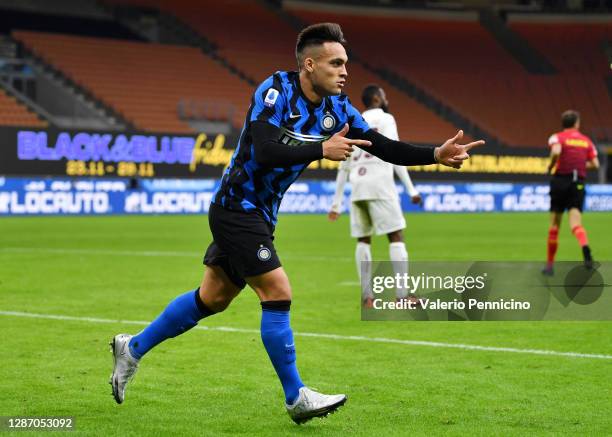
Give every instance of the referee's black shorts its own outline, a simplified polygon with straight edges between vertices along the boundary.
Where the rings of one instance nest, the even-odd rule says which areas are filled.
[[[556,175],[552,177],[550,184],[550,196],[551,200],[550,209],[551,212],[557,212],[561,213],[572,208],[576,208],[582,212],[585,195],[585,186],[583,178],[575,178],[571,175]]]
[[[213,203],[209,210],[209,222],[214,241],[209,246],[202,262],[206,265],[216,265],[221,267],[235,285],[242,289],[247,284],[244,278],[262,274],[278,268],[281,264],[273,244],[274,236],[273,237],[274,227],[264,219],[260,213],[229,210]]]

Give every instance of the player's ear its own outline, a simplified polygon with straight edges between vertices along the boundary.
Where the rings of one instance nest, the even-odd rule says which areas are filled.
[[[312,73],[314,70],[314,59],[310,57],[306,57],[308,58],[305,58],[303,66],[309,73]]]

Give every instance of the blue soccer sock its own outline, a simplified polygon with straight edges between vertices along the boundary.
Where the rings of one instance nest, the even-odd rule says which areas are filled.
[[[214,314],[201,300],[199,294],[199,288],[183,294],[174,299],[156,319],[142,331],[131,339],[129,345],[130,351],[133,357],[140,359],[151,349],[166,339],[175,337],[196,326],[199,320]]]
[[[289,310],[291,301],[268,301],[261,303],[262,308],[261,331],[261,337],[265,347],[283,387],[287,404],[292,404],[297,398],[299,394],[299,389],[304,386],[299,375],[296,364],[296,355],[293,334],[289,320]]]

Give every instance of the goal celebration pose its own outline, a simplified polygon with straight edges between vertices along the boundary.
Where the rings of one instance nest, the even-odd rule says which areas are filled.
[[[333,412],[347,401],[345,394],[325,395],[308,388],[301,380],[296,364],[296,348],[289,317],[292,294],[290,283],[277,255],[273,242],[278,210],[284,193],[310,163],[323,158],[339,161],[346,160],[357,146],[382,159],[400,165],[422,165],[436,163],[459,168],[471,148],[485,142],[480,140],[461,146],[462,131],[439,147],[419,147],[390,139],[372,130],[342,91],[347,78],[345,42],[340,26],[331,22],[306,27],[298,36],[296,50],[299,72],[277,72],[268,78],[255,90],[235,152],[211,204],[208,217],[213,239],[204,256],[205,272],[200,287],[176,297],[149,326],[136,335],[119,334],[111,341],[115,365],[110,380],[115,400],[123,403],[126,385],[136,371],[141,360],[153,347],[165,340],[179,335],[192,328],[201,320],[224,310],[248,283],[261,300],[261,339],[284,390],[286,411],[297,424]]]

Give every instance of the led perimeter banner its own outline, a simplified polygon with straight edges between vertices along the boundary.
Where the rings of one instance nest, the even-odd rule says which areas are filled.
[[[93,214],[200,214],[207,213],[218,179],[191,180],[187,179],[143,179],[136,186],[131,179],[120,179],[25,178],[0,177],[0,215],[45,215],[66,214],[70,215]],[[509,211],[547,211],[549,206],[548,186],[535,184],[488,183],[465,184],[443,183],[419,183],[415,185],[423,197],[423,206],[412,205],[402,186],[398,186],[403,209],[409,212],[484,212]],[[281,205],[281,213],[327,213],[333,200],[335,181],[302,180],[293,184],[286,194]],[[587,211],[612,211],[612,185],[588,185],[585,206]],[[347,187],[344,197],[343,212],[349,203],[350,186]]]

